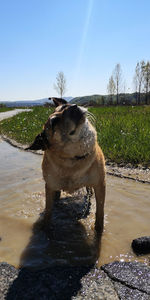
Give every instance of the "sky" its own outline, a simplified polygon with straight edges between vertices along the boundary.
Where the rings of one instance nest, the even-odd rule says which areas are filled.
[[[0,0],[0,100],[24,100],[46,98],[52,96],[59,96],[55,90],[54,85],[58,72],[62,71],[66,77],[67,89],[65,95],[74,97],[97,94],[107,94],[107,84],[116,64],[120,63],[122,70],[122,76],[123,88],[125,92],[133,92],[133,79],[136,63],[141,60],[150,60],[150,0],[54,0]]]

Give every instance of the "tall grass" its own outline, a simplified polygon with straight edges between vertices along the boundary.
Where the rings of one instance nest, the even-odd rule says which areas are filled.
[[[89,110],[95,115],[96,119],[96,125],[98,136],[98,141],[102,148],[104,152],[106,158],[112,161],[119,163],[123,162],[128,163],[137,164],[150,165],[150,106],[142,106],[140,107],[122,107],[90,108]]]
[[[95,115],[96,119],[96,127],[98,135],[98,141],[101,146],[106,158],[109,160],[119,163],[130,163],[136,165],[140,164],[150,166],[150,106],[130,107],[123,107],[109,107],[89,108],[89,111]],[[24,144],[28,144],[32,142],[35,137],[41,130],[48,117],[53,112],[52,108],[40,107],[34,107],[33,111],[20,113],[12,118],[5,120],[0,123],[0,133],[4,134],[17,141]]]

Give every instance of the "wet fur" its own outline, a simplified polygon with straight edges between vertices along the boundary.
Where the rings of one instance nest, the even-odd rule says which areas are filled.
[[[103,228],[105,192],[105,165],[103,153],[97,142],[97,135],[95,129],[88,120],[84,109],[74,107],[69,104],[62,103],[60,99],[55,98],[55,103],[57,107],[54,113],[49,118],[44,127],[44,129],[41,134],[37,136],[33,144],[27,149],[36,150],[40,149],[44,150],[43,162],[42,163],[43,177],[45,181],[46,201],[46,206],[45,223],[49,222],[51,214],[53,202],[60,194],[61,190],[67,191],[71,193],[80,188],[85,186],[94,188],[96,200],[96,218],[95,227],[98,232],[102,232]],[[71,135],[68,134],[75,131],[75,133]]]

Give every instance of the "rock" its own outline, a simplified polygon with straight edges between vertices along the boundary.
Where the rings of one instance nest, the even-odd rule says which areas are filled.
[[[24,300],[28,299],[37,300],[57,300],[61,299],[64,300],[71,299],[71,297],[76,295],[78,291],[81,287],[81,278],[90,270],[85,267],[54,266],[56,267],[51,267],[44,269],[38,270],[31,268],[23,268],[19,270],[17,277],[9,288],[7,292],[7,300]]]
[[[15,279],[17,278],[18,274],[18,270],[17,270],[12,266],[6,263],[0,263],[0,298],[1,300],[6,299],[7,292]]]
[[[104,300],[102,299],[113,300],[150,300],[150,268],[143,264],[134,262],[114,262],[103,266],[100,270],[94,266],[85,267],[83,266],[54,266],[43,269],[25,268],[18,270],[6,263],[0,263],[0,299],[15,300],[24,300],[28,299],[37,300],[86,300],[97,299]]]
[[[124,300],[150,300],[150,296],[147,294],[140,291],[136,289],[133,289],[122,284],[118,282],[114,282],[114,286],[119,297],[119,299]]]
[[[142,237],[135,239],[132,241],[132,245],[131,245],[133,249],[133,250],[137,255],[148,254],[150,253],[150,236],[146,236]]]
[[[6,264],[4,265],[0,264],[0,269],[3,268],[4,270],[2,283],[3,281],[5,286],[2,290],[0,299],[15,300],[24,300],[28,299],[37,300],[64,300],[95,299],[119,300],[119,299],[112,283],[108,276],[101,270],[95,267],[83,267],[57,266],[39,270],[27,268],[23,268],[18,271],[14,268]],[[4,289],[5,289],[5,294],[3,294]],[[12,281],[9,281],[11,277]],[[9,284],[5,283],[9,282]]]
[[[80,290],[76,296],[71,299],[74,300],[86,300],[93,299],[93,300],[97,299],[104,300],[102,299],[113,300],[119,300],[118,296],[114,288],[114,286],[112,282],[105,272],[102,271],[102,270],[95,268],[94,268],[90,270],[90,272],[85,275],[81,280],[81,284],[82,286]]]
[[[136,289],[140,291],[149,295],[150,295],[150,267],[147,266],[143,264],[136,262],[116,262],[118,261],[102,266],[102,268],[112,280],[119,282],[123,284],[132,289]]]

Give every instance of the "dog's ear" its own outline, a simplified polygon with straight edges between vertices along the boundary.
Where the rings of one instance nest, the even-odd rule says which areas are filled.
[[[53,100],[54,103],[56,107],[60,105],[67,104],[67,101],[66,100],[61,98],[56,98],[53,97],[49,98],[49,100]]]
[[[49,119],[47,123],[45,124],[45,128],[48,128],[50,124],[50,127],[52,130],[53,131],[56,124],[58,124],[58,123],[60,119],[58,115],[52,115]]]
[[[46,135],[45,130],[43,130],[40,134],[36,136],[34,142],[27,148],[24,150],[43,150],[43,151],[49,148],[50,146],[49,142]]]
[[[50,143],[47,137],[47,130],[53,129],[51,130],[53,131],[55,126],[58,122],[59,120],[58,116],[54,115],[55,116],[50,117],[44,126],[44,130],[39,134],[36,136],[34,141],[30,146],[25,149],[26,150],[43,150],[43,151],[50,148]]]

